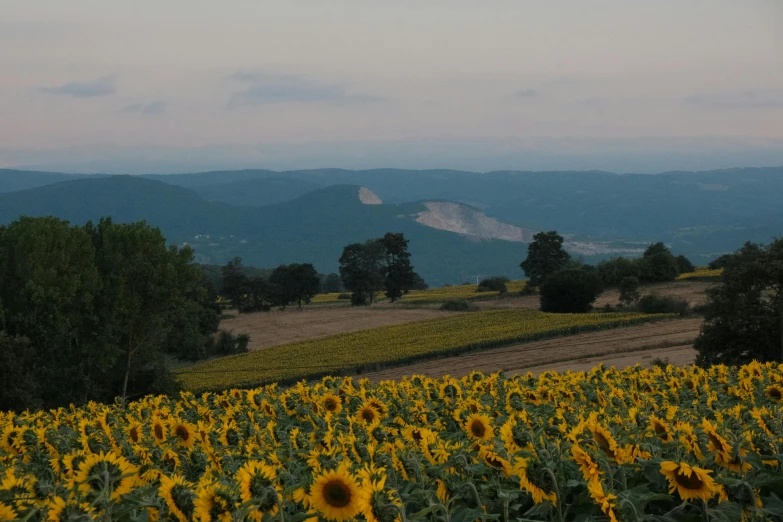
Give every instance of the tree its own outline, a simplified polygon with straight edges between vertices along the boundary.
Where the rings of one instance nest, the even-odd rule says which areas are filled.
[[[564,268],[570,258],[569,254],[563,249],[563,237],[559,235],[554,231],[548,232],[540,232],[534,235],[533,241],[528,247],[528,256],[520,265],[529,279],[529,284],[533,286],[540,286],[548,276]]]
[[[477,287],[477,291],[481,292],[486,291],[496,291],[502,294],[507,292],[507,288],[506,284],[510,281],[507,277],[491,277],[481,281]]]
[[[345,288],[352,292],[352,304],[359,305],[374,302],[374,294],[384,288],[383,262],[385,258],[385,247],[378,239],[360,243],[355,243],[344,247],[343,252],[339,260],[340,264],[339,272]]]
[[[380,241],[385,251],[384,284],[385,294],[393,303],[414,287],[415,273],[410,261],[410,254],[407,250],[408,242],[402,233],[387,233]]]
[[[743,364],[755,359],[761,361],[783,361],[783,239],[778,239],[768,246],[747,243],[728,258],[722,277],[722,283],[708,290],[708,303],[701,333],[694,343],[694,348],[698,351],[697,364],[704,366],[714,364]]]
[[[641,298],[640,294],[638,290],[639,284],[638,278],[629,275],[621,280],[618,286],[620,292],[619,299],[620,302],[627,306],[634,304]]]
[[[695,272],[695,267],[691,261],[683,255],[681,255],[676,257],[676,261],[677,269],[679,274],[690,273]]]
[[[220,290],[221,294],[231,301],[233,306],[238,309],[241,308],[243,297],[247,291],[248,277],[245,275],[241,257],[233,257],[226,265],[221,268],[221,273],[222,285]]]
[[[655,242],[657,243],[650,244],[644,252],[643,257],[649,257],[657,254],[666,253],[671,253],[668,247],[662,242]]]
[[[317,272],[312,264],[292,264],[278,266],[270,276],[269,281],[273,301],[278,305],[283,307],[292,302],[297,302],[300,310],[303,302],[309,303],[313,296],[318,293],[320,286],[320,280]]]
[[[678,272],[676,258],[668,251],[666,252],[657,252],[639,259],[640,275],[639,279],[644,282],[648,283],[672,281],[676,279]]]
[[[96,308],[101,326],[101,341],[108,346],[114,345],[123,355],[116,363],[122,375],[120,395],[127,398],[130,380],[136,378],[135,387],[142,387],[141,382],[150,376],[166,374],[163,357],[173,336],[184,337],[176,330],[191,329],[190,342],[206,344],[208,332],[199,332],[201,303],[206,294],[202,270],[194,262],[191,248],[167,247],[165,239],[160,230],[145,223],[116,224],[109,219],[102,219],[96,227],[89,222],[85,228],[92,235],[95,248],[95,262],[103,284],[100,294],[96,296]],[[202,333],[194,337],[191,332]]]
[[[588,312],[602,290],[602,284],[596,273],[580,270],[563,270],[547,277],[540,289],[541,310],[546,312],[567,313],[577,313]]]
[[[335,273],[331,273],[322,277],[320,289],[320,293],[334,293],[341,292],[343,288],[342,282],[339,275]]]
[[[638,260],[633,260],[621,257],[611,259],[599,262],[597,266],[597,271],[604,285],[614,287],[619,285],[622,280],[628,277],[634,277],[639,279],[641,272]]]
[[[429,288],[428,284],[418,273],[414,273],[413,290],[425,290]]]

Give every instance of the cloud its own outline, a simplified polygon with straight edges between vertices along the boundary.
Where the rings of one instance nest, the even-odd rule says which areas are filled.
[[[516,98],[526,99],[535,98],[543,96],[543,93],[537,90],[528,88],[519,91],[515,93]]]
[[[71,96],[77,98],[88,98],[105,96],[115,94],[116,90],[114,76],[105,76],[92,81],[80,82],[70,82],[59,86],[49,87],[42,87],[41,91],[49,94],[64,95]]]
[[[585,108],[598,108],[607,106],[609,102],[607,99],[598,97],[592,97],[579,100],[573,103],[575,106]]]
[[[772,108],[783,107],[783,91],[769,90],[760,90],[758,91],[728,92],[722,93],[696,93],[684,98],[683,103],[696,106],[716,108],[741,109]]]
[[[228,109],[243,105],[259,105],[291,102],[308,103],[327,103],[338,104],[359,103],[383,101],[380,97],[369,95],[348,93],[343,85],[319,83],[307,77],[296,75],[271,74],[263,72],[245,71],[239,71],[229,76],[230,80],[247,85],[243,89],[234,93],[229,100]]]
[[[137,103],[129,105],[123,108],[121,112],[134,113],[146,115],[156,115],[165,112],[168,106],[168,102],[157,100],[146,103]]]

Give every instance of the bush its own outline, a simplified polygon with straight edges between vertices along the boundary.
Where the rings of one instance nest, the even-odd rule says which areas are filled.
[[[354,292],[350,295],[351,305],[354,306],[364,306],[368,305],[368,298],[366,294],[362,292]]]
[[[631,276],[622,278],[618,286],[620,292],[619,301],[625,305],[630,305],[636,302],[640,299],[640,295],[638,291],[639,282],[638,278]]]
[[[506,293],[507,291],[506,283],[510,281],[507,277],[491,277],[480,282],[476,291],[479,292],[496,291],[500,293]]]
[[[215,355],[229,355],[247,352],[250,339],[249,335],[243,334],[233,335],[232,332],[224,330],[220,330],[217,335],[214,342],[211,347]]]
[[[342,293],[337,296],[338,301],[339,300],[350,300],[351,298],[351,294],[346,293]]]
[[[679,274],[687,273],[691,273],[696,271],[695,267],[690,260],[685,257],[684,255],[676,256],[676,261]]]
[[[445,302],[440,306],[440,310],[445,311],[463,312],[474,311],[478,310],[478,307],[466,300],[450,300]]]
[[[646,314],[667,313],[675,313],[681,315],[685,314],[688,310],[689,306],[688,301],[676,296],[661,296],[655,293],[652,293],[641,298],[637,305],[639,311]]]
[[[651,364],[655,367],[664,368],[664,369],[669,366],[670,362],[668,357],[663,358],[657,357],[653,359],[652,358]]]
[[[600,279],[595,273],[581,270],[563,270],[548,277],[540,288],[541,302],[541,310],[546,312],[565,313],[581,313],[589,311],[593,303],[604,288]]]

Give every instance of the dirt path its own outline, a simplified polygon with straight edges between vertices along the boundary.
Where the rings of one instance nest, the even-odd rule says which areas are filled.
[[[397,379],[405,375],[420,374],[437,377],[447,374],[458,377],[469,374],[473,370],[492,372],[500,370],[512,374],[535,369],[539,371],[556,367],[569,368],[582,364],[592,367],[603,361],[607,364],[622,364],[626,366],[651,361],[655,356],[640,351],[650,349],[662,349],[662,357],[676,358],[686,364],[692,361],[688,356],[694,357],[690,346],[699,332],[702,321],[701,317],[666,321],[600,331],[488,350],[452,357],[433,360],[402,367],[362,374],[372,380]],[[664,350],[674,350],[666,347],[677,347],[670,355]]]
[[[250,336],[249,350],[256,350],[273,346],[324,337],[330,335],[446,316],[454,313],[428,309],[397,309],[351,308],[345,307],[331,308],[307,307],[301,311],[290,309],[265,313],[242,314],[221,322],[220,328],[239,334],[244,333]]]

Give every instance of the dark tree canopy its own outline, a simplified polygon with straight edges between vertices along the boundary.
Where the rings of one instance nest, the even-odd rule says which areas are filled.
[[[15,409],[33,406],[58,406],[94,400],[110,401],[115,397],[173,390],[173,382],[163,362],[164,352],[181,357],[203,354],[217,323],[217,314],[210,304],[203,273],[188,248],[167,247],[159,230],[144,223],[116,224],[106,219],[77,228],[55,218],[23,218],[0,230],[0,301],[2,308],[0,327],[4,372],[15,372],[6,382],[25,381],[13,390],[0,386],[0,405]]]
[[[565,313],[579,313],[588,312],[595,301],[602,291],[603,287],[599,277],[593,272],[581,270],[564,270],[549,276],[540,288],[540,294],[541,310],[546,312]]]
[[[630,305],[638,301],[641,296],[638,290],[639,284],[638,278],[631,276],[623,278],[619,283],[618,288],[620,292],[619,297],[619,301],[625,305]]]
[[[358,304],[373,303],[375,293],[384,288],[383,262],[385,258],[385,248],[379,240],[375,239],[362,243],[355,243],[344,247],[343,252],[339,260],[340,264],[339,272],[345,288],[352,292],[352,304]]]
[[[333,293],[342,292],[344,288],[341,280],[339,275],[334,273],[330,273],[325,275],[321,277],[320,293]]]
[[[302,303],[308,303],[319,291],[321,283],[317,272],[312,264],[292,264],[288,265],[282,265],[274,269],[269,279],[269,283],[272,301],[283,308],[292,302],[296,302],[301,310]]]
[[[697,363],[701,365],[720,364],[743,364],[752,360],[767,361],[783,361],[783,239],[778,239],[768,246],[747,243],[727,259],[722,277],[722,283],[708,290],[708,305],[702,332],[693,345],[698,352]]]
[[[380,240],[385,250],[385,266],[383,266],[385,295],[393,302],[413,288],[415,280],[415,273],[410,261],[410,254],[407,250],[408,242],[402,233],[388,233]]]
[[[540,232],[534,235],[533,241],[528,247],[528,256],[520,265],[528,278],[531,285],[536,286],[540,286],[548,276],[565,268],[570,258],[569,254],[563,249],[563,237],[559,235],[554,231],[548,232]]]

